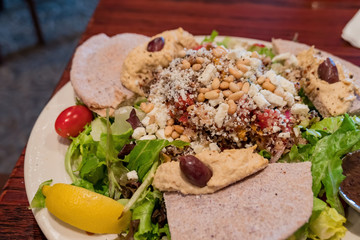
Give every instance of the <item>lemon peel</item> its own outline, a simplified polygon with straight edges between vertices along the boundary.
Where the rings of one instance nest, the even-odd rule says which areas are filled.
[[[127,229],[130,222],[131,214],[129,211],[123,212],[124,206],[120,203],[110,198],[83,188],[67,184],[59,183],[50,186],[46,185],[42,188],[42,192],[46,197],[45,204],[49,212],[61,220],[71,225],[88,232],[102,234],[106,233],[111,234],[118,234]]]

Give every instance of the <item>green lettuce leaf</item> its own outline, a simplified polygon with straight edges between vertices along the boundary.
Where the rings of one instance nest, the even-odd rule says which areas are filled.
[[[253,52],[255,51],[259,53],[260,55],[264,55],[270,57],[272,59],[275,55],[272,50],[272,48],[264,47],[259,46],[254,44],[255,45],[250,46],[248,50],[249,51]]]
[[[172,142],[164,139],[157,139],[155,140],[140,140],[136,142],[136,145],[129,155],[127,155],[124,159],[125,162],[128,162],[127,168],[131,171],[131,170],[135,170],[138,175],[140,183],[146,174],[155,162],[159,160],[159,154],[164,147],[171,145],[181,148],[185,146],[189,145],[189,143],[177,140]]]
[[[48,180],[42,183],[41,183],[34,197],[31,202],[30,207],[31,208],[45,208],[45,198],[47,198],[43,195],[42,190],[43,186],[51,184],[53,180]]]
[[[109,196],[116,199],[120,198],[121,194],[121,186],[125,185],[126,174],[128,170],[121,162],[117,155],[124,145],[132,141],[131,136],[134,131],[130,128],[121,134],[113,135],[110,126],[110,120],[108,116],[106,119],[100,118],[95,119],[91,125],[85,127],[84,131],[80,133],[78,137],[74,138],[67,151],[65,158],[66,171],[70,176],[74,185]],[[95,141],[92,136],[94,136],[97,140]],[[106,129],[104,131],[104,125]]]
[[[345,178],[342,172],[341,162],[342,163],[341,157],[350,151],[355,144],[360,141],[360,131],[356,129],[354,121],[346,114],[341,125],[333,134],[326,136],[318,141],[316,144],[310,160],[312,163],[313,187],[314,196],[318,195],[321,189],[321,184],[323,184],[326,192],[327,202],[341,214],[344,214],[343,208],[338,196],[338,189],[342,180]]]
[[[94,184],[101,180],[105,177],[105,170],[106,164],[105,162],[100,160],[95,154],[90,154],[90,155],[84,163],[79,172],[80,177]]]
[[[140,202],[137,205],[133,210],[132,215],[132,220],[134,220],[139,219],[140,221],[139,225],[138,230],[134,235],[135,240],[136,239],[159,239],[160,235],[159,236],[158,226],[156,226],[152,223],[151,218],[153,212],[156,205],[162,196],[160,192],[156,190],[152,191],[148,191],[144,199]]]
[[[305,129],[303,135],[309,142],[310,144],[293,146],[288,154],[281,161],[292,162],[312,161],[313,192],[315,197],[325,192],[327,200],[331,207],[335,208],[339,213],[343,215],[344,211],[338,195],[338,191],[340,184],[343,180],[344,176],[342,173],[341,159],[345,154],[354,150],[360,149],[360,131],[358,128],[358,121],[357,117],[351,117],[346,114],[345,116],[331,118],[327,118],[315,124],[309,129]]]
[[[205,36],[205,37],[201,43],[202,44],[206,42],[207,43],[211,43],[215,41],[215,38],[220,34],[215,30],[213,30],[210,36]]]
[[[320,239],[335,240],[339,240],[344,237],[347,230],[344,226],[345,221],[346,223],[346,218],[340,214],[333,208],[328,207],[327,204],[319,199],[315,198],[314,201],[313,213],[310,219],[309,224],[309,232],[308,237],[315,240]]]

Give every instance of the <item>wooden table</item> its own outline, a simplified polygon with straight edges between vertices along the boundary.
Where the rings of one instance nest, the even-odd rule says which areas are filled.
[[[330,52],[355,64],[360,66],[360,50],[350,46],[347,42],[341,39],[341,33],[343,28],[360,7],[360,2],[356,0],[345,0],[341,1],[333,0],[313,2],[309,1],[275,0],[271,1],[263,0],[246,1],[236,0],[190,0],[186,1],[176,0],[155,0],[151,1],[143,0],[120,1],[116,0],[102,0],[99,4],[86,30],[81,39],[80,43],[95,34],[104,33],[111,35],[124,32],[131,32],[140,33],[151,36],[168,29],[173,29],[180,26],[196,35],[207,35],[214,29],[218,30],[221,35],[237,36],[260,39],[269,41],[273,37],[288,39],[292,39],[297,32],[299,42],[313,44],[318,48]],[[0,197],[0,239],[45,239],[34,218],[32,213],[28,208],[29,203],[25,193],[24,180],[24,149]],[[69,79],[69,73],[71,64],[70,62],[53,93],[56,93]]]

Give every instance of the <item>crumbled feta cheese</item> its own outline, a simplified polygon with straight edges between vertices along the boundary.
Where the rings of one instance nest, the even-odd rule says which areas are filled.
[[[164,129],[160,129],[158,130],[157,130],[155,134],[158,139],[166,139],[164,131]]]
[[[264,108],[269,106],[271,105],[265,98],[262,94],[258,93],[253,97],[253,100],[257,106],[261,109],[265,109]]]
[[[245,146],[245,148],[249,148],[253,146],[253,144],[251,143],[247,143],[249,144],[245,144],[244,148]]]
[[[200,153],[205,147],[201,144],[198,142],[191,142],[190,145],[196,154]]]
[[[252,98],[257,94],[260,88],[259,87],[257,84],[251,84],[248,92],[248,95]]]
[[[215,143],[210,143],[209,145],[209,149],[213,151],[217,151],[220,152],[221,151],[217,144]]]
[[[216,67],[212,64],[208,64],[205,69],[203,73],[200,76],[198,80],[200,82],[206,85],[210,84],[212,79],[214,78],[217,71]]]
[[[138,140],[155,140],[156,138],[156,136],[154,135],[146,135],[142,137]]]
[[[244,55],[243,54],[244,51],[240,49],[233,49],[229,51],[227,55],[228,58],[232,60],[235,60],[240,58]]]
[[[280,106],[282,107],[286,105],[287,104],[283,99],[283,98],[275,94],[270,91],[266,90],[261,90],[260,92],[265,98],[268,102],[275,106]]]
[[[151,124],[147,126],[146,127],[146,132],[149,134],[154,134],[158,129],[158,125],[156,124]]]
[[[293,131],[296,137],[299,137],[301,133],[300,128],[299,127],[295,127],[294,126]]]
[[[278,137],[279,136],[281,138],[290,138],[290,132],[286,132],[284,133],[279,133]]]
[[[168,110],[166,106],[163,104],[156,104],[153,110],[149,113],[148,114],[149,116],[153,116],[155,117],[155,121],[157,125],[161,128],[165,128],[167,120],[170,118],[168,114]]]
[[[276,71],[270,70],[268,71],[263,75],[267,78],[269,78],[270,81],[277,86],[278,84],[276,78],[277,74],[274,72]]]
[[[297,103],[293,105],[291,109],[291,113],[294,114],[302,115],[306,116],[309,111],[309,107],[307,105],[303,104],[302,104]]]
[[[262,66],[262,61],[260,59],[256,58],[250,58],[250,66],[255,69],[256,69]]]
[[[136,171],[134,170],[131,171],[126,174],[128,180],[138,180],[138,175]]]
[[[132,135],[133,138],[137,140],[144,136],[146,133],[146,131],[144,127],[139,127],[135,129],[134,130],[134,131]]]
[[[150,117],[149,116],[145,116],[141,122],[145,127],[149,125],[150,123]]]
[[[285,91],[289,92],[294,95],[296,95],[297,92],[293,83],[290,81],[279,75],[276,78],[279,86],[280,85]]]
[[[288,103],[286,104],[290,107],[294,105],[295,103],[294,96],[289,92],[285,92],[284,95],[284,100]]]
[[[278,132],[282,129],[281,128],[277,126],[273,126],[273,130],[274,132]]]
[[[227,116],[228,108],[229,110],[229,105],[225,103],[221,103],[217,109],[216,115],[215,115],[214,119],[216,126],[220,128],[222,127],[224,118]]]

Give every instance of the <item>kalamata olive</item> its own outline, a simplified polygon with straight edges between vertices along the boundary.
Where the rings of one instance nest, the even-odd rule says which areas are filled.
[[[331,83],[335,83],[339,81],[339,77],[337,68],[334,62],[331,58],[328,58],[320,64],[318,68],[318,74],[319,78],[331,84]]]
[[[199,187],[204,187],[210,179],[212,176],[212,172],[210,168],[208,167],[202,162],[199,159],[192,155],[187,155],[179,157],[180,164],[180,168],[182,172],[185,177],[190,183]]]
[[[164,48],[165,41],[163,37],[158,37],[154,39],[149,42],[147,46],[147,51],[150,52],[156,52],[162,50],[163,46]]]

